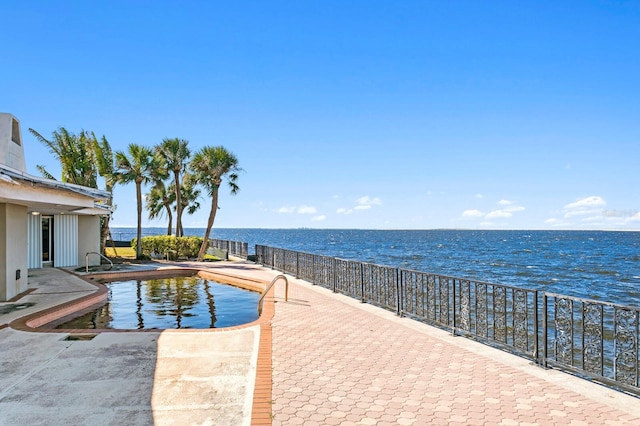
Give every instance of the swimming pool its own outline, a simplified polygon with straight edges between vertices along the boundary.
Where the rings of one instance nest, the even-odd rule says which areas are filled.
[[[131,279],[104,283],[108,290],[108,300],[104,305],[56,326],[56,329],[188,329],[224,328],[252,322],[258,318],[258,301],[260,296],[258,292],[247,290],[198,276],[175,276],[152,279]]]

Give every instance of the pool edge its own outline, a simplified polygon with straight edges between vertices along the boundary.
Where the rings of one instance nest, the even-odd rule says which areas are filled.
[[[168,277],[178,272],[187,274],[192,273],[202,278],[213,279],[249,290],[261,292],[266,288],[267,282],[262,280],[226,273],[216,272],[203,268],[173,266],[154,270],[101,273],[82,275],[66,270],[62,270],[96,287],[96,292],[26,315],[9,322],[8,327],[20,331],[30,332],[67,334],[74,333],[125,333],[140,332],[144,333],[157,332],[223,332],[247,328],[261,324],[265,315],[268,305],[274,303],[273,297],[265,297],[262,310],[258,318],[251,322],[239,325],[221,328],[183,329],[65,329],[45,328],[46,325],[74,313],[106,301],[107,297],[107,288],[97,280],[130,279],[142,277]]]

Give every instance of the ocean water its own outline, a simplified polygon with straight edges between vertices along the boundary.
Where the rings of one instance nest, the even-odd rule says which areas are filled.
[[[509,231],[487,230],[357,230],[305,229],[213,229],[211,238],[248,242],[250,255],[257,244],[432,273],[533,289],[638,307],[640,306],[640,232],[586,231]],[[135,228],[112,228],[114,239],[130,239],[135,237]],[[144,228],[144,235],[162,235],[167,230],[160,228]],[[184,235],[204,236],[204,229],[187,228]]]

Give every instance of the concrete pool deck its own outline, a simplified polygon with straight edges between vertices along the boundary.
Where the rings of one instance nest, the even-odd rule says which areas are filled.
[[[175,425],[202,424],[250,425],[260,334],[260,324],[216,330],[178,330],[131,332],[101,332],[90,340],[64,340],[69,334],[81,337],[88,334],[56,331],[29,332],[20,319],[98,292],[96,286],[62,270],[50,268],[29,271],[29,286],[32,291],[13,303],[0,303],[0,425],[96,425]],[[164,267],[160,263],[152,268],[133,267],[137,270],[151,270]]]
[[[555,370],[543,370],[524,359],[445,332],[287,276],[290,300],[285,303],[283,282],[276,283],[275,310],[268,321],[225,330],[173,330],[161,332],[101,332],[93,340],[63,341],[68,333],[20,331],[6,325],[19,323],[19,318],[97,291],[91,284],[64,271],[53,269],[29,270],[30,293],[12,303],[0,303],[0,425],[50,424],[151,425],[235,425],[258,424],[291,425],[515,424],[640,424],[640,399],[589,382]],[[214,264],[181,263],[177,266],[204,268],[235,276],[246,276],[269,283],[279,272],[247,262],[222,262]],[[158,262],[153,268],[168,266]]]

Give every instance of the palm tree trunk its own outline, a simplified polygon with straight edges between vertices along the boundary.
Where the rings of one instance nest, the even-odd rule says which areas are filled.
[[[112,248],[114,252],[114,257],[118,257],[117,251],[110,229],[108,229],[108,234],[110,238]]]
[[[167,204],[164,204],[166,211],[168,219],[167,235],[169,236],[172,234],[173,218],[171,211],[171,207],[169,203],[165,203]]]
[[[137,182],[136,183],[137,210],[137,230],[136,253],[136,258],[141,260],[142,256],[141,240],[142,234],[142,202],[141,187],[141,183]]]
[[[108,238],[110,232],[109,227],[110,217],[111,216],[107,215],[102,217],[101,224],[101,241],[100,245],[102,255],[106,254],[106,242]]]
[[[101,250],[102,254],[106,254],[106,241],[110,234],[110,229],[109,227],[111,215],[103,216],[101,222]],[[108,186],[107,190],[109,193],[109,197],[107,201],[108,206],[112,207],[113,203],[113,199],[112,194],[113,194],[113,190],[112,186]]]
[[[181,191],[179,179],[179,171],[174,171],[174,183],[176,194],[176,236],[179,237],[183,235],[182,228],[181,218],[182,216],[182,210]]]
[[[206,230],[204,236],[203,243],[199,251],[197,261],[201,262],[203,259],[207,249],[209,240],[209,235],[213,225],[217,211],[218,197],[218,193],[217,189],[212,192],[212,199],[211,210],[209,216]]]

